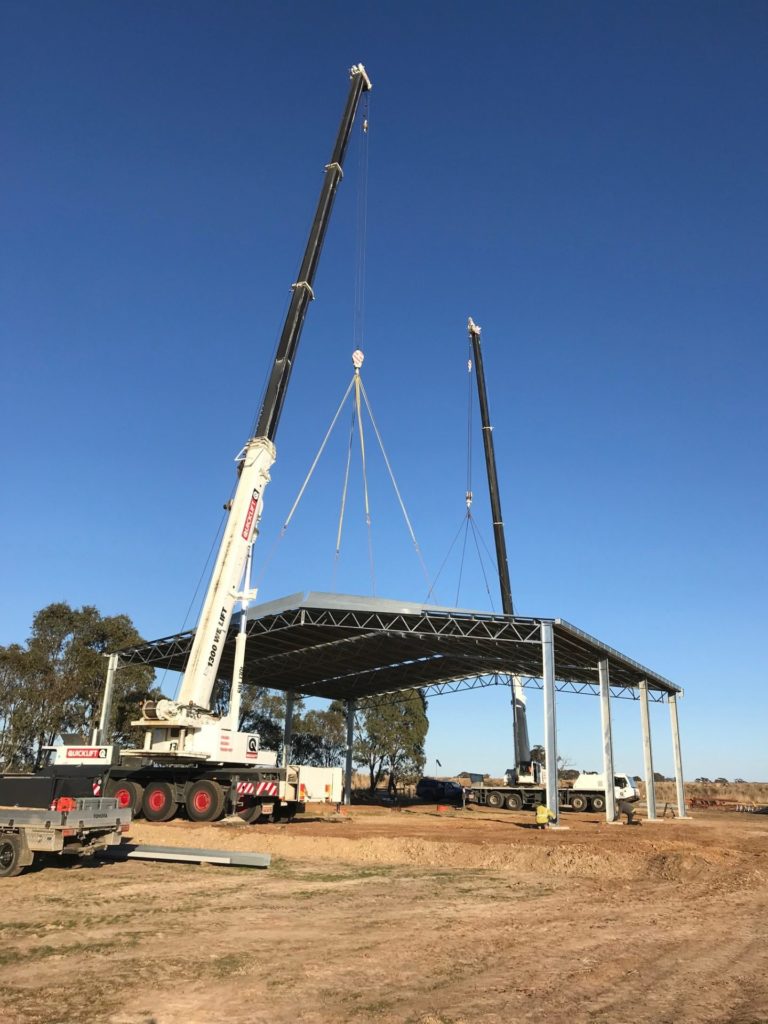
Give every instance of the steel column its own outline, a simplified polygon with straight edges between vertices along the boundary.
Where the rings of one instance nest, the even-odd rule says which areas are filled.
[[[541,636],[543,671],[544,735],[545,760],[547,777],[546,782],[546,792],[547,806],[555,816],[555,825],[559,819],[558,777],[556,723],[555,672],[553,626],[551,622],[541,622]]]
[[[108,656],[108,664],[99,723],[98,728],[92,731],[92,743],[103,746],[107,741],[113,694],[115,676],[119,663],[119,654],[113,653]]]
[[[282,757],[282,765],[285,769],[289,763],[292,743],[292,725],[295,695],[293,691],[286,691],[286,706],[284,726]]]
[[[677,703],[677,695],[669,694],[670,723],[673,747],[675,771],[676,791],[679,817],[687,817],[685,802],[684,779],[683,775]]]
[[[344,804],[348,806],[351,804],[353,757],[355,700],[346,700],[346,716],[347,734],[345,767],[344,788]]]
[[[616,808],[614,780],[614,761],[612,737],[612,727],[610,701],[610,687],[609,664],[608,659],[603,659],[598,662],[599,678],[602,732],[603,740],[603,770],[605,781],[606,804],[605,809],[607,822],[613,822],[616,817]]]
[[[647,680],[641,680],[639,684],[642,735],[643,745],[644,767],[646,790],[647,816],[648,820],[656,820],[656,810],[655,789],[649,709],[648,685]]]

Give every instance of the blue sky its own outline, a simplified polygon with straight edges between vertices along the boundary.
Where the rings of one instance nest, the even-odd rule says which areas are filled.
[[[1,15],[2,116],[2,460],[0,644],[25,639],[34,610],[56,599],[129,614],[147,638],[180,629],[233,481],[233,458],[251,428],[346,93],[348,65],[363,60],[371,73],[364,376],[367,388],[428,565],[436,572],[463,517],[466,473],[466,318],[482,324],[516,608],[523,614],[563,617],[686,687],[681,708],[686,774],[766,779],[766,549],[765,414],[768,235],[768,10],[763,3],[355,3],[4,3]],[[330,589],[343,464],[343,431],[334,441],[289,531],[265,569],[263,564],[352,372],[358,138],[352,144],[283,418],[257,559],[263,600],[304,589]],[[432,701],[428,753],[447,769],[503,770],[510,761],[506,694],[496,689]],[[380,461],[370,455],[377,593],[420,600],[426,588]],[[559,707],[560,748],[578,768],[599,767],[599,709],[594,698],[565,696]],[[357,471],[336,582],[342,592],[371,592]],[[641,771],[638,706],[616,701],[616,758],[628,771]],[[482,571],[467,561],[458,598],[464,607],[489,607]],[[657,769],[672,770],[666,708],[653,708]],[[491,545],[479,446],[474,459],[475,515]],[[437,600],[455,601],[459,562],[454,558],[442,575]],[[531,697],[531,734],[541,740],[539,696]]]

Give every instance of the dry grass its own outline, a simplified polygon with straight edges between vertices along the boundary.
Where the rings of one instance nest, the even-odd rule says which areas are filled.
[[[723,784],[690,782],[685,785],[686,799],[721,800],[738,804],[764,806],[768,804],[768,783],[733,783]],[[655,789],[657,801],[661,800],[674,802],[676,798],[675,782],[655,782]],[[641,795],[645,797],[645,786],[641,784]]]

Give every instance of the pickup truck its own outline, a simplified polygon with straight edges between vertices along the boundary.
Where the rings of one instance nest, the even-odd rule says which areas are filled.
[[[76,798],[64,797],[57,800],[54,808],[47,810],[36,808],[0,808],[0,877],[14,877],[33,864],[39,853],[84,857],[93,855],[97,850],[121,843],[123,833],[129,829],[131,816],[129,810],[119,808],[116,800],[111,798]]]

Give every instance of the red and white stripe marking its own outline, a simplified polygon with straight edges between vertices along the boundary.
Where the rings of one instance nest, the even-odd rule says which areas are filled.
[[[102,795],[102,791],[101,780],[97,779],[92,782],[93,797],[99,797]]]
[[[241,782],[237,782],[237,791],[239,795],[273,796],[277,796],[278,792],[278,784],[274,781],[262,781],[257,783],[251,782]]]

